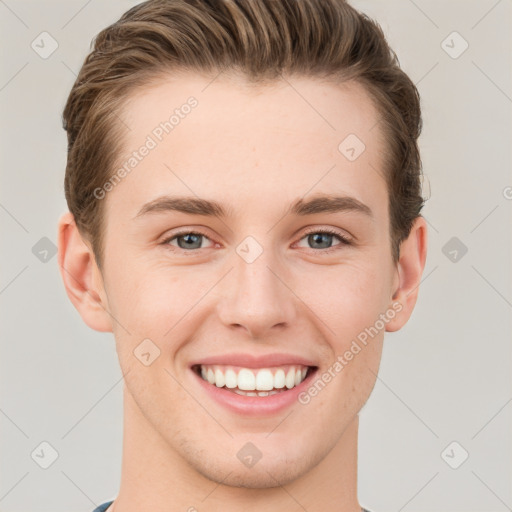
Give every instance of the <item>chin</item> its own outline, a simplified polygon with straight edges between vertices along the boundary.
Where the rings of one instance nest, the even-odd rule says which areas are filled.
[[[299,478],[310,469],[307,464],[304,458],[298,457],[294,460],[284,461],[270,460],[264,461],[263,456],[255,465],[249,468],[245,467],[239,460],[235,458],[235,462],[229,461],[220,461],[212,463],[206,467],[196,467],[196,470],[206,478],[219,484],[232,487],[257,489],[278,487],[289,484]]]

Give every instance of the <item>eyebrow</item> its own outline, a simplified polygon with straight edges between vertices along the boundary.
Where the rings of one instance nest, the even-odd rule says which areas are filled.
[[[208,200],[195,197],[181,196],[161,196],[143,205],[135,217],[136,218],[151,213],[172,211],[176,211],[188,214],[216,217],[220,219],[230,216],[232,213],[231,209],[228,211],[219,203],[213,200]],[[374,217],[371,209],[365,204],[353,197],[347,196],[338,196],[322,195],[311,199],[307,201],[300,199],[293,203],[286,213],[298,216],[304,216],[322,213],[332,213],[348,211],[360,213],[371,218]]]

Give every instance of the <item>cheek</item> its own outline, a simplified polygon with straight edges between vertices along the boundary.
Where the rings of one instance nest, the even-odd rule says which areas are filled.
[[[302,272],[296,286],[297,294],[321,321],[316,323],[324,329],[326,339],[331,340],[334,350],[340,351],[365,328],[375,324],[375,322],[388,306],[387,298],[388,292],[385,272],[376,265],[360,262],[326,267],[322,270],[317,269],[309,274]]]
[[[114,322],[118,335],[124,339],[122,348],[131,350],[145,338],[151,339],[160,347],[166,347],[171,339],[179,334],[180,339],[185,340],[188,333],[183,330],[191,328],[190,319],[196,327],[212,307],[212,303],[207,300],[202,302],[212,287],[225,272],[224,268],[214,268],[210,265],[188,265],[172,266],[166,261],[149,264],[142,259],[138,261],[122,258],[117,265],[110,265],[108,292],[110,311],[118,323]],[[377,258],[354,258],[338,265],[300,265],[282,273],[291,290],[287,299],[294,302],[299,315],[308,317],[324,335],[335,352],[341,354],[355,337],[363,330],[372,325],[387,306],[386,272]]]
[[[212,276],[208,273],[202,272],[196,267],[153,265],[136,264],[131,266],[126,264],[117,267],[111,274],[112,286],[108,297],[112,302],[114,312],[136,331],[141,332],[159,332],[162,337],[200,298],[206,294],[211,284]]]
[[[199,300],[206,295],[211,285],[211,278],[191,268],[148,267],[140,265],[140,269],[132,266],[129,273],[126,268],[119,267],[112,275],[112,282],[117,283],[111,294],[115,307],[114,315],[118,322],[114,331],[117,352],[123,373],[129,372],[128,387],[135,396],[138,388],[164,390],[172,396],[178,396],[182,391],[169,374],[163,370],[168,369],[172,356],[193,334],[200,320],[197,315],[201,310]],[[148,352],[151,363],[145,366],[144,357]]]

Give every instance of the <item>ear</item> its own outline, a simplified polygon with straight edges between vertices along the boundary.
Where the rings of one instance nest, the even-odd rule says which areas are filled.
[[[112,332],[112,324],[101,274],[97,266],[93,251],[84,241],[78,230],[73,215],[67,211],[59,220],[58,227],[58,263],[62,279],[68,296],[86,324],[94,330],[102,332]]]
[[[390,308],[396,311],[395,317],[386,324],[386,331],[391,332],[401,329],[409,319],[416,303],[421,279],[425,264],[427,251],[427,227],[425,219],[420,216],[414,220],[409,236],[401,244],[397,272],[394,283],[394,291]]]

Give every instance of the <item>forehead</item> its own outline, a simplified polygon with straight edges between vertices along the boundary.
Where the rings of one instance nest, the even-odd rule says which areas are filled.
[[[134,93],[126,103],[120,117],[127,128],[118,162],[120,166],[132,160],[128,175],[110,196],[124,195],[125,203],[133,210],[145,202],[165,193],[185,194],[225,201],[236,214],[264,197],[266,201],[291,201],[306,194],[337,191],[351,195],[366,203],[386,198],[385,183],[381,174],[384,142],[378,126],[378,114],[366,91],[357,83],[338,84],[304,77],[287,77],[262,85],[251,85],[232,75],[206,76],[190,73],[182,73],[174,76],[167,75]],[[140,157],[142,146],[150,148]]]

